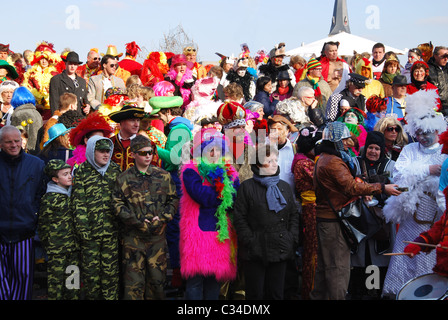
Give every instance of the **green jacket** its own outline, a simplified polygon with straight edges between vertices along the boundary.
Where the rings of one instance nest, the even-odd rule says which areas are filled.
[[[136,166],[130,168],[118,176],[113,195],[113,205],[119,218],[121,229],[125,236],[143,238],[147,238],[154,234],[158,235],[163,233],[165,229],[166,223],[172,219],[178,208],[179,200],[176,191],[176,187],[168,172],[151,164],[145,174],[139,172]],[[160,217],[160,222],[147,224],[144,220],[152,221],[155,216]]]
[[[110,162],[109,166],[103,177],[87,160],[79,166],[74,175],[71,202],[74,214],[76,231],[81,241],[87,241],[104,236],[118,235],[118,223],[112,201],[112,195],[116,180],[121,171],[120,167],[115,162]]]
[[[42,198],[38,218],[38,233],[47,254],[60,254],[66,252],[72,252],[78,250],[78,244],[75,233],[73,215],[70,206],[70,198],[68,194],[56,192],[47,192]]]

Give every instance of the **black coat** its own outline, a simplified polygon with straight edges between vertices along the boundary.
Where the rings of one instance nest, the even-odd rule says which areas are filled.
[[[50,106],[52,113],[59,108],[59,99],[62,94],[66,92],[72,93],[77,96],[78,111],[82,113],[82,109],[87,102],[87,93],[88,93],[86,80],[76,75],[76,79],[79,85],[78,87],[75,87],[74,81],[67,75],[66,71],[63,72],[53,77],[50,81],[49,92],[50,102]]]
[[[299,227],[299,212],[293,194],[289,185],[281,179],[277,185],[287,202],[287,206],[277,213],[268,209],[268,205],[266,197],[266,188],[252,178],[243,182],[238,189],[237,196],[234,207],[234,225],[238,236],[239,248],[239,254],[243,260],[260,261],[267,263],[272,262],[276,262],[288,260],[294,258],[294,253],[298,245]]]

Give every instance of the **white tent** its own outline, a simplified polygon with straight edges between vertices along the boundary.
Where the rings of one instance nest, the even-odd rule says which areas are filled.
[[[357,36],[344,32],[339,33],[325,38],[302,46],[288,51],[286,53],[288,56],[299,55],[305,58],[310,58],[313,54],[316,56],[320,56],[324,43],[332,41],[335,42],[339,42],[338,54],[341,56],[352,56],[354,50],[358,53],[367,52],[371,53],[373,45],[378,42],[373,41]],[[385,45],[386,52],[392,51],[400,55],[407,54],[404,50],[393,48]]]

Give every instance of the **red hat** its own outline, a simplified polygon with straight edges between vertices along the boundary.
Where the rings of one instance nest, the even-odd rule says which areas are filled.
[[[89,113],[88,116],[80,121],[69,133],[70,143],[73,147],[80,145],[84,136],[91,132],[96,131],[102,131],[105,137],[109,137],[113,133],[113,129],[105,117],[98,112]]]
[[[225,129],[229,129],[240,125],[245,126],[246,124],[246,111],[244,107],[240,104],[236,102],[231,101],[223,103],[217,110],[218,121],[222,124]]]
[[[443,133],[439,135],[439,142],[442,146],[441,154],[448,154],[448,131],[444,131]]]
[[[128,43],[125,46],[126,50],[126,53],[131,56],[134,57],[136,56],[139,50],[141,50],[139,46],[137,45],[135,41]]]

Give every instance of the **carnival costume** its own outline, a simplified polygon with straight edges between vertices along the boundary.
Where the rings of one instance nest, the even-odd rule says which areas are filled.
[[[32,68],[27,71],[24,75],[23,86],[27,87],[36,98],[36,104],[40,104],[46,109],[50,109],[49,100],[49,86],[51,78],[55,75],[63,71],[58,67],[62,61],[61,57],[55,52],[53,44],[44,42],[39,44],[34,53],[34,60],[31,62]],[[49,64],[44,70],[39,62],[43,58],[47,59]]]
[[[388,199],[383,210],[386,221],[391,221],[399,225],[393,252],[403,252],[405,245],[404,241],[412,241],[421,233],[428,230],[432,224],[440,219],[442,213],[437,204],[436,200],[439,184],[439,176],[429,174],[428,165],[441,165],[448,156],[441,153],[442,147],[438,142],[426,148],[418,142],[405,145],[397,160],[394,169],[394,183],[402,187],[408,187],[409,191]],[[420,91],[407,97],[407,112],[406,117],[407,125],[403,128],[414,138],[418,129],[425,131],[436,131],[440,134],[446,130],[446,123],[442,116],[435,113],[434,108],[437,104],[438,94],[434,91]],[[401,256],[392,256],[384,284],[383,295],[395,295],[406,282],[418,276],[431,272],[435,262],[435,251],[427,255],[420,255],[412,259]]]
[[[216,146],[222,150],[223,155],[225,151],[225,141],[222,134],[212,128],[200,130],[195,136],[193,150],[199,149],[199,156],[182,166],[180,175],[182,184],[182,196],[180,204],[180,243],[181,273],[184,279],[198,275],[205,276],[215,276],[217,281],[226,281],[235,279],[237,269],[236,236],[232,223],[233,202],[239,185],[238,174],[232,165],[222,157],[217,164],[209,163],[206,158],[201,155],[205,149]],[[193,156],[197,153],[193,151]]]

